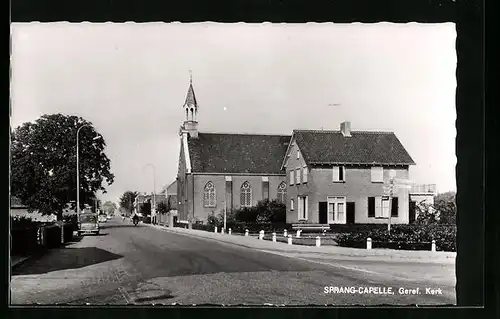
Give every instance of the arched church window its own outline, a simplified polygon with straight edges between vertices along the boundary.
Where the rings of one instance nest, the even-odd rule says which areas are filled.
[[[248,181],[245,181],[242,185],[240,191],[240,205],[244,207],[249,207],[251,206],[252,198],[252,192],[250,184]]]
[[[216,205],[216,193],[214,184],[210,181],[205,185],[203,195],[204,193],[203,201],[204,207],[215,207]]]
[[[277,192],[277,199],[282,203],[286,203],[286,199],[287,191],[286,184],[285,182],[281,182],[283,183],[279,184]]]

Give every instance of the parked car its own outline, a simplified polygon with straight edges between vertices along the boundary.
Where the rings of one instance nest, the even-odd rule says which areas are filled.
[[[107,220],[111,220],[112,218],[112,216],[111,215],[107,215],[106,219],[107,217]]]
[[[98,222],[103,223],[107,222],[107,218],[106,215],[101,214],[101,215],[98,216]]]
[[[80,215],[80,216],[78,224],[78,235],[91,234],[99,235],[99,225],[98,218],[97,214],[93,213],[84,213]]]

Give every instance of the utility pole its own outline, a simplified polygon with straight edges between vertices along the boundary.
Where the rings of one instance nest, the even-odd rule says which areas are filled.
[[[388,231],[389,233],[391,229],[391,225],[392,207],[392,201],[394,190],[394,179],[392,176],[390,179],[389,199],[389,207],[388,226]]]

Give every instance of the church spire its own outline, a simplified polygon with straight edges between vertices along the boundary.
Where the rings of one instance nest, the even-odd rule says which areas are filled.
[[[192,120],[194,120],[194,116],[197,112],[198,106],[195,95],[192,82],[192,72],[190,69],[190,83],[186,97],[184,105],[184,108],[191,112]]]
[[[197,119],[198,105],[194,91],[192,80],[192,72],[193,71],[189,70],[190,74],[190,82],[189,86],[184,105],[183,106],[186,118],[185,119],[184,124],[180,130],[188,132],[190,136],[195,137],[197,136]]]

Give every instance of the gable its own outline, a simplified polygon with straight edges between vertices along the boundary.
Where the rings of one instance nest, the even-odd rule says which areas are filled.
[[[217,173],[245,173],[282,174],[281,165],[291,136],[275,135],[230,134],[208,133],[199,133],[197,138],[189,138],[188,141],[189,154],[192,162],[192,172]]]
[[[344,137],[340,131],[294,131],[297,144],[300,148],[305,160],[309,164],[342,164],[397,165],[414,165],[415,163],[394,133],[390,132],[371,132],[355,131],[351,132],[351,137]]]
[[[292,137],[291,140],[290,144],[284,158],[283,163],[283,168],[294,169],[299,168],[297,167],[302,167],[306,164],[304,158],[303,154],[295,140],[295,137]],[[297,160],[297,150],[299,153],[299,157]]]

